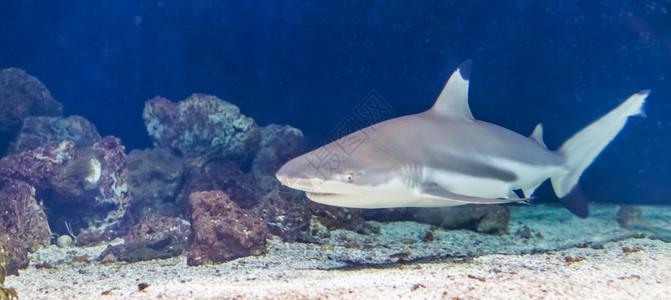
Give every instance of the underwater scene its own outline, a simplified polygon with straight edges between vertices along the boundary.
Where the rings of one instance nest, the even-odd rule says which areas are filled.
[[[671,299],[671,1],[521,1],[204,1],[200,0],[76,1],[17,0],[0,2],[0,299]]]

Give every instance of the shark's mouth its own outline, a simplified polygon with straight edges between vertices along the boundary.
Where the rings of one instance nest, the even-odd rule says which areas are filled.
[[[310,192],[306,192],[306,195],[309,197],[315,196],[322,197],[327,197],[340,195],[341,194],[332,193],[328,193]]]

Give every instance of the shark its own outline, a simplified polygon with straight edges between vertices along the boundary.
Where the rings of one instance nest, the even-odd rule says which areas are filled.
[[[650,91],[646,90],[634,94],[615,108],[571,137],[554,151],[548,149],[543,140],[543,127],[539,123],[528,137],[494,124],[475,119],[467,102],[472,61],[468,60],[461,64],[448,80],[432,108],[423,112],[391,119],[360,129],[288,161],[276,173],[276,177],[282,185],[305,192],[310,200],[327,205],[354,208],[441,207],[471,204],[500,204],[514,202],[529,202],[533,197],[534,191],[549,178],[556,196],[578,217],[587,217],[589,212],[586,200],[578,187],[580,177],[602,151],[619,134],[630,116],[644,116],[643,105]]]

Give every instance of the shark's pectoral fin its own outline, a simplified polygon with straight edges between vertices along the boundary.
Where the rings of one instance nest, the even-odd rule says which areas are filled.
[[[501,204],[513,202],[517,202],[528,203],[532,198],[521,198],[517,197],[509,199],[489,198],[478,197],[454,193],[433,184],[429,185],[422,186],[422,196],[445,201],[445,205],[481,204]]]

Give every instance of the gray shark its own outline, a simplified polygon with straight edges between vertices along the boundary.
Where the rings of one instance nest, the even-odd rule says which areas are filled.
[[[642,91],[633,95],[617,107],[570,138],[556,151],[548,150],[544,143],[542,125],[538,124],[529,138],[494,124],[474,119],[468,104],[469,75],[472,63],[468,60],[460,65],[450,78],[432,108],[424,112],[387,120],[352,133],[291,160],[281,167],[275,175],[281,184],[306,192],[307,197],[316,202],[336,206],[358,208],[439,207],[469,204],[496,204],[527,201],[544,181],[550,178],[555,194],[577,215],[585,218],[588,214],[587,204],[575,188],[583,172],[622,129],[630,116],[643,115],[642,107],[650,91]]]

